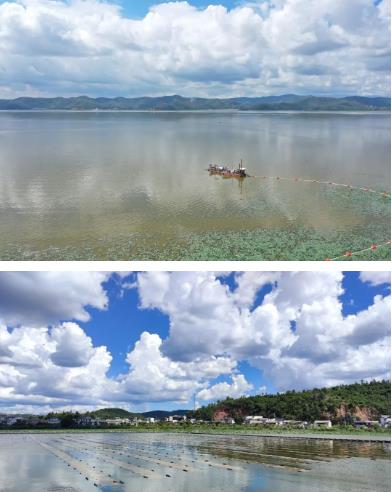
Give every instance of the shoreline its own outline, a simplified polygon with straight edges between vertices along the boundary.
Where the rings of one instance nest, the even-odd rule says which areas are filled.
[[[226,114],[290,114],[298,113],[303,114],[344,114],[353,115],[376,114],[381,114],[386,115],[391,114],[391,110],[384,109],[380,110],[365,110],[361,109],[355,110],[327,110],[323,109],[317,110],[308,110],[292,109],[284,110],[264,109],[260,110],[220,109],[175,109],[171,110],[135,109],[50,109],[1,109],[0,113],[90,113],[94,114],[125,113],[149,113],[153,114],[168,113],[182,113],[211,114],[217,114],[221,113]]]

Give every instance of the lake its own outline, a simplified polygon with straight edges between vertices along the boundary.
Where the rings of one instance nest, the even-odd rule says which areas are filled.
[[[390,239],[390,198],[382,195],[359,190],[311,182],[317,180],[347,184],[390,192],[390,114],[385,113],[181,112],[0,112],[0,260],[322,260],[384,243]],[[242,157],[250,175],[260,178],[230,179],[209,175],[206,169],[210,163],[235,165]],[[346,259],[389,259],[391,247],[387,245]]]
[[[139,490],[150,492],[182,491],[193,492],[208,491],[217,492],[231,490],[242,492],[362,492],[390,492],[390,444],[361,442],[230,436],[206,436],[170,434],[121,433],[0,434],[0,492],[86,492],[96,490],[107,492],[128,492]]]

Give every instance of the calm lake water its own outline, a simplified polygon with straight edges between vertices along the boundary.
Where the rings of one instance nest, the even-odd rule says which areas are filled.
[[[236,164],[242,157],[251,175],[313,178],[389,191],[390,175],[390,115],[379,113],[172,113],[0,112],[0,260],[86,260],[277,259],[322,259],[337,256],[348,250],[359,250],[390,239],[390,199],[373,194],[320,184],[247,178],[242,181],[211,176],[205,170],[209,163]],[[384,259],[390,256],[390,247],[365,255],[364,259]]]
[[[308,440],[295,439],[227,436],[202,436],[163,434],[72,434],[0,435],[0,492],[86,492],[96,490],[108,492],[129,492],[134,491],[159,492],[173,491],[178,492],[222,491],[255,492],[385,492],[390,491],[390,444],[361,442]]]

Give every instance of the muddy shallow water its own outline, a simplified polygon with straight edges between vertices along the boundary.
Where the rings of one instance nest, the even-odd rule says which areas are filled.
[[[390,175],[390,115],[378,113],[156,113],[0,112],[0,260],[206,260],[210,259],[323,260],[350,250],[358,250],[390,239],[390,201],[372,195],[299,182],[280,182],[246,178],[242,183],[237,180],[208,175],[206,168],[211,163],[235,165],[242,157],[251,175],[311,178],[389,191]],[[370,255],[359,259],[388,259],[389,247]]]
[[[0,435],[0,492],[77,492],[94,490],[128,492],[138,490],[152,492],[179,491],[197,492],[201,491],[286,492],[291,491],[310,492],[315,490],[323,492],[381,492],[390,490],[390,444],[380,443],[230,436],[206,436],[167,434],[94,433],[90,434],[70,434]]]

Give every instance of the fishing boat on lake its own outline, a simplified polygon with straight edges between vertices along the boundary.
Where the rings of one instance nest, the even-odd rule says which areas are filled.
[[[220,175],[224,177],[228,177],[241,178],[249,177],[249,174],[247,174],[246,169],[243,165],[242,158],[238,167],[231,169],[229,167],[225,166],[214,165],[210,164],[208,168],[210,175]]]

